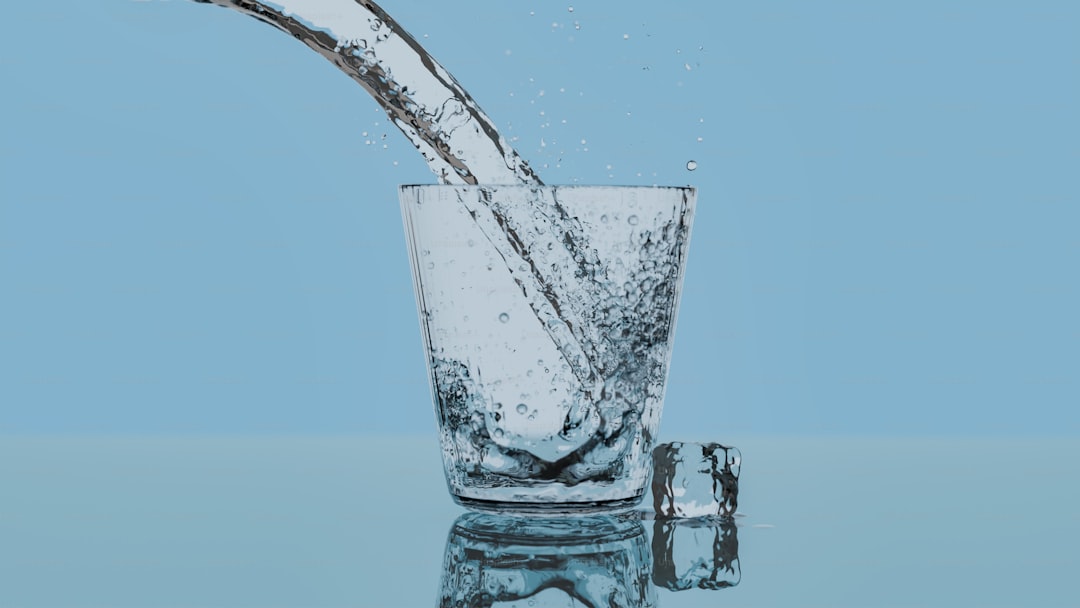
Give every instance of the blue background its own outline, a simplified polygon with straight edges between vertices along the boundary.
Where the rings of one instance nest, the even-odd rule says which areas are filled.
[[[798,434],[905,435],[1071,435],[1080,432],[1078,260],[1080,256],[1080,4],[1073,2],[772,2],[598,3],[528,3],[385,1],[385,7],[459,79],[548,183],[694,184],[700,194],[662,432],[663,437]],[[221,8],[179,1],[90,3],[65,1],[8,5],[0,50],[0,434],[77,433],[431,433],[434,427],[395,186],[435,181],[420,159],[359,87],[302,45],[268,26]]]

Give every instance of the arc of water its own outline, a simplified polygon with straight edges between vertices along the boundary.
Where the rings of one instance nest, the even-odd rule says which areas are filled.
[[[441,182],[449,184],[506,184],[543,185],[538,176],[498,133],[492,121],[456,80],[378,5],[369,0],[193,0],[232,9],[255,18],[293,36],[336,66],[373,96],[391,120],[416,147]],[[512,239],[514,222],[506,214],[488,207],[499,229],[489,235],[537,318],[587,391],[595,390],[598,378],[593,353],[581,319],[570,320],[550,282],[533,262],[526,245]],[[579,241],[583,237],[580,230],[571,231],[556,200],[554,212],[547,216],[552,234],[576,234]],[[586,244],[569,239],[561,241],[567,269],[580,263]]]
[[[278,2],[246,0],[193,0],[237,10],[288,33],[331,62],[373,96],[392,121],[416,147],[442,182],[450,184],[541,184],[537,175],[498,133],[492,121],[449,73],[410,35],[378,5],[368,0],[283,0]]]

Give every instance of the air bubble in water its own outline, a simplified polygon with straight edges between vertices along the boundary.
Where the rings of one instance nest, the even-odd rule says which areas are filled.
[[[527,405],[523,403],[519,403],[516,407],[516,411],[520,414],[524,414],[528,411],[528,407]]]
[[[637,225],[639,220],[637,216],[635,215],[631,215],[627,218],[627,222],[631,225]]]
[[[509,319],[509,315],[504,312],[499,314],[499,321],[503,323],[507,323]]]
[[[499,438],[503,437],[504,433],[504,431],[500,428],[496,428],[493,434],[495,438]]]
[[[698,167],[698,163],[693,160],[691,160],[686,163],[686,168],[690,171],[694,171]]]

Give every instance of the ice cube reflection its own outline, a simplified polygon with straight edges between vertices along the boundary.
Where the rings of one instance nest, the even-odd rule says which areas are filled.
[[[640,521],[610,516],[596,516],[565,518],[540,518],[474,513],[469,513],[458,518],[451,528],[445,550],[439,604],[442,608],[466,606],[491,607],[527,599],[532,608],[581,605],[626,608],[656,607],[655,592],[650,582],[652,560],[645,531]]]
[[[737,585],[741,579],[738,551],[737,526],[731,518],[672,519],[659,518],[654,521],[652,544],[652,555],[654,562],[652,578],[655,585],[672,591],[681,591],[694,588],[710,590],[721,589]]]

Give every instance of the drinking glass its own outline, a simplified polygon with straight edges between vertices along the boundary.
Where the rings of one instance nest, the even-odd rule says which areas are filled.
[[[472,509],[556,514],[633,508],[643,496],[651,467],[651,452],[660,420],[696,195],[692,188],[652,187],[484,185],[478,186],[414,185],[399,188],[422,334],[449,491],[457,502]]]

